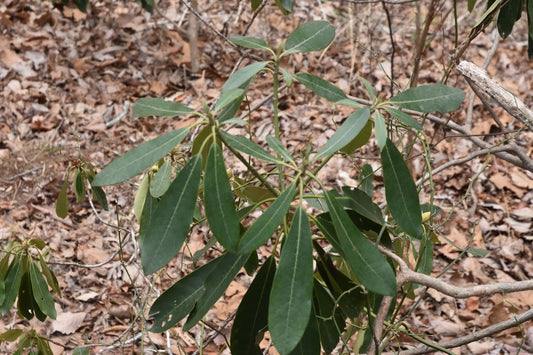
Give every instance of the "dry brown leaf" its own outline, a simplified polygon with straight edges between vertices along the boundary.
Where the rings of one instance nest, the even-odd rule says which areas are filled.
[[[52,322],[52,328],[54,332],[58,332],[64,334],[71,334],[75,332],[82,325],[83,321],[87,314],[86,312],[79,312],[75,313],[69,312],[64,312],[57,315],[57,319]]]

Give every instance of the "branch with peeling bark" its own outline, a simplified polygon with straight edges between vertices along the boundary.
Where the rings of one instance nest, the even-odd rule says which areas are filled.
[[[411,270],[405,261],[388,249],[378,246],[379,250],[394,261],[398,266],[397,282],[398,288],[410,283],[419,284],[436,290],[446,295],[456,298],[466,298],[476,296],[489,296],[499,292],[505,294],[529,290],[533,290],[533,280],[521,281],[509,283],[498,283],[483,285],[476,285],[465,287],[456,286],[430,276],[420,273]],[[529,310],[521,314],[512,318],[468,335],[439,343],[434,345],[443,348],[451,348],[467,344],[521,324],[532,319],[533,319],[533,310]],[[369,348],[369,354],[375,354],[381,338],[383,334],[383,327],[379,326],[385,324],[385,319],[393,297],[388,296],[383,298],[381,305],[376,316],[374,332],[374,343]],[[435,350],[435,348],[423,345],[411,350],[400,352],[400,354],[424,354]]]

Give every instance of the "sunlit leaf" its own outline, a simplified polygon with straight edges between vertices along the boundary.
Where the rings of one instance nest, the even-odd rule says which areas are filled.
[[[387,139],[386,144],[381,153],[381,157],[386,198],[389,209],[395,220],[403,231],[413,237],[417,238],[421,238],[423,234],[422,224],[422,217],[417,188],[402,155],[391,141]]]
[[[385,109],[388,113],[399,121],[409,126],[418,130],[422,130],[423,126],[415,119],[411,116],[404,112],[393,108],[385,107]]]
[[[285,56],[294,53],[315,51],[324,49],[332,42],[335,36],[335,29],[332,25],[325,21],[312,21],[303,24],[290,34],[285,44],[285,51],[282,56]]]
[[[293,182],[271,205],[248,229],[243,236],[239,243],[238,248],[238,253],[248,254],[250,253],[266,242],[274,233],[283,219],[289,207],[295,192],[296,185]]]
[[[335,102],[347,99],[346,95],[343,91],[332,84],[328,81],[314,75],[306,73],[299,73],[294,76],[296,80],[318,95],[325,98],[330,101]]]
[[[24,330],[22,329],[10,329],[4,332],[5,333],[0,334],[0,341],[13,342],[21,335]]]
[[[164,266],[177,254],[187,235],[194,212],[200,179],[201,171],[201,157],[197,155],[192,157],[188,163],[184,166],[171,184],[167,192],[161,199],[157,206],[152,219],[144,237],[140,241],[141,257],[143,269],[146,274],[150,274],[158,270]]]
[[[150,193],[153,197],[158,198],[162,196],[168,189],[170,185],[172,176],[172,165],[169,160],[165,160],[151,180],[150,183],[150,190],[149,188]]]
[[[132,149],[123,155],[114,160],[96,175],[92,183],[95,186],[103,186],[116,184],[135,176],[154,164],[163,157],[184,139],[188,132],[188,127],[184,127],[177,130],[169,132],[142,144]]]
[[[267,152],[260,146],[244,136],[240,136],[232,135],[223,131],[220,131],[221,135],[227,142],[231,146],[237,150],[244,153],[252,156],[261,160],[272,163],[277,163],[282,162],[278,159]]]
[[[378,111],[376,111],[374,117],[374,129],[376,140],[380,149],[383,149],[387,140],[387,129],[383,115]]]
[[[371,121],[369,120],[358,134],[345,146],[340,149],[340,152],[347,154],[351,154],[357,149],[365,145],[369,140],[371,136],[372,132],[372,128],[373,126]]]
[[[151,176],[150,174],[146,174],[143,178],[137,190],[135,195],[133,209],[136,218],[140,223],[143,210],[148,193],[150,184]]]
[[[258,38],[252,37],[242,36],[236,35],[238,36],[232,36],[228,38],[228,40],[240,46],[247,48],[256,49],[267,50],[271,50],[267,43],[263,40]]]
[[[284,15],[287,15],[292,12],[292,11],[294,4],[294,0],[275,0],[275,2],[278,7]]]
[[[349,144],[364,128],[370,116],[370,108],[365,107],[350,114],[343,124],[339,127],[335,133],[318,152],[314,157],[313,160],[319,159],[334,154],[335,152]]]
[[[276,264],[273,258],[269,257],[265,262],[255,277],[241,301],[239,306],[232,326],[230,343],[232,355],[262,355],[263,353],[258,344],[262,336],[257,335],[268,326],[268,307],[274,275],[276,271]]]
[[[302,207],[298,207],[294,215],[290,229],[282,248],[280,257],[279,266],[275,276],[270,298],[268,322],[272,340],[278,351],[283,354],[287,353],[293,350],[304,334],[311,312],[312,287],[313,281],[313,264],[311,231],[306,212]]]
[[[165,117],[172,117],[187,114],[194,112],[194,110],[178,102],[167,101],[162,98],[141,98],[136,101],[132,109],[134,117],[158,116]]]
[[[222,92],[221,96],[220,97],[217,101],[215,106],[214,111],[218,111],[221,110],[225,108],[234,102],[240,99],[239,103],[240,102],[242,101],[242,98],[246,91],[240,88],[236,87],[237,88],[232,88]]]
[[[266,135],[266,141],[270,148],[286,161],[293,162],[294,162],[293,158],[287,150],[280,141],[276,138],[270,135]]]
[[[223,92],[231,89],[238,88],[250,80],[258,73],[266,67],[266,65],[270,62],[267,61],[257,62],[248,65],[238,70],[227,79],[221,90]]]
[[[205,171],[204,180],[204,190],[205,210],[210,227],[213,233],[222,246],[228,250],[232,251],[236,250],[240,235],[240,224],[235,209],[235,205],[234,198],[229,179],[227,173],[222,152],[219,146],[215,144],[211,146]]]
[[[396,96],[390,99],[390,102],[403,108],[409,109],[422,112],[438,112],[445,113],[450,112],[458,108],[464,99],[466,94],[463,90],[451,87],[441,84],[428,84],[408,89]]]

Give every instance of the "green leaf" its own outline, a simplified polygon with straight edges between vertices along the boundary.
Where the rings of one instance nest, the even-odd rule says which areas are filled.
[[[392,142],[387,139],[386,144],[381,153],[381,157],[386,198],[389,209],[395,220],[405,233],[413,237],[420,239],[423,235],[421,210],[418,197],[418,192],[415,183],[401,154]]]
[[[201,154],[202,158],[202,169],[205,169],[205,165],[206,165],[210,147],[213,143],[213,131],[212,126],[205,125],[200,131],[194,140],[192,146],[191,155]]]
[[[0,275],[0,305],[4,302],[6,295],[5,283],[4,278],[1,273]]]
[[[209,154],[204,177],[204,189],[205,211],[210,226],[213,233],[222,246],[228,250],[235,251],[239,242],[240,232],[240,225],[235,208],[234,198],[224,162],[224,158],[221,150],[218,145],[212,145]]]
[[[382,214],[381,210],[378,205],[373,202],[371,197],[361,190],[356,188],[352,189],[346,186],[342,188],[344,194],[347,199],[346,203],[342,204],[346,207],[353,210],[361,215],[378,224],[385,224]]]
[[[41,256],[40,260],[39,258],[39,263],[41,267],[42,272],[48,284],[52,289],[58,296],[61,296],[61,292],[57,279],[46,263]]]
[[[374,88],[372,86],[369,81],[364,78],[360,76],[358,78],[363,84],[367,92],[369,97],[371,101],[375,100],[376,96]]]
[[[172,176],[172,165],[169,160],[165,160],[151,180],[150,185],[150,193],[153,197],[158,198],[165,194],[169,187],[171,182]]]
[[[135,195],[133,209],[136,218],[140,223],[143,210],[148,193],[151,179],[151,174],[147,173],[143,178],[137,190]]]
[[[374,188],[373,183],[374,175],[372,166],[368,164],[366,164],[362,166],[359,178],[360,189],[363,191],[371,198],[373,197],[373,192]]]
[[[290,154],[278,139],[272,136],[268,135],[266,137],[266,141],[270,148],[274,151],[285,160],[291,162],[295,162]]]
[[[275,2],[277,6],[282,12],[285,15],[287,15],[292,12],[292,11],[294,4],[294,0],[275,0]]]
[[[251,37],[236,35],[237,36],[232,36],[228,38],[231,42],[243,47],[253,49],[259,49],[271,51],[271,50],[267,43],[262,39]]]
[[[234,102],[238,100],[242,103],[242,97],[244,96],[245,92],[246,91],[242,89],[237,87],[236,88],[232,88],[222,92],[221,96],[220,97],[217,101],[215,106],[214,111],[218,111],[223,109],[225,108]]]
[[[260,146],[249,139],[242,136],[235,136],[220,130],[220,133],[230,146],[234,148],[239,151],[264,161],[272,163],[279,163],[282,161],[267,152]]]
[[[13,342],[23,333],[23,329],[10,329],[1,334],[0,335],[0,341]]]
[[[90,355],[89,348],[85,346],[81,346],[83,347],[76,347],[73,351],[72,355]]]
[[[88,2],[90,0],[74,0],[74,2],[76,6],[81,12],[85,13],[87,12],[87,8]]]
[[[65,218],[68,214],[69,203],[67,194],[69,174],[67,172],[67,176],[58,195],[56,202],[56,212],[57,216],[61,218]]]
[[[264,187],[256,186],[246,186],[242,191],[242,195],[253,202],[258,203],[264,202],[268,199],[272,199],[277,197],[270,191],[270,190]]]
[[[313,308],[316,315],[316,319],[322,346],[326,354],[330,354],[338,344],[340,335],[345,326],[345,322],[337,307],[332,296],[321,283],[314,278],[313,291]]]
[[[198,155],[192,157],[188,163],[184,166],[171,184],[167,192],[161,199],[157,206],[150,224],[150,228],[146,229],[146,235],[140,241],[141,257],[143,269],[146,274],[150,274],[158,270],[164,266],[177,254],[187,235],[194,211],[200,181],[202,160],[200,156]]]
[[[287,87],[291,87],[293,82],[293,78],[294,78],[292,74],[286,70],[282,68],[279,68],[280,71],[284,79],[287,86]]]
[[[10,310],[15,302],[20,286],[23,272],[22,267],[21,258],[17,257],[12,260],[6,279],[5,277],[5,284],[8,285],[5,298],[1,308],[2,315],[7,314]]]
[[[50,347],[48,340],[40,336],[36,338],[38,354],[36,355],[54,355]]]
[[[470,11],[471,13],[473,9],[477,1],[478,0],[468,0],[467,5],[469,13]]]
[[[394,272],[386,259],[371,242],[367,240],[350,219],[346,212],[331,192],[325,192],[324,194],[336,233],[343,248],[339,251],[348,264],[355,275],[362,284],[371,291],[383,295],[388,295],[392,296],[396,295],[396,280]]]
[[[95,176],[93,183],[94,186],[103,186],[117,184],[137,175],[154,164],[163,157],[183,140],[189,131],[188,127],[184,127],[177,130],[169,132],[142,144],[132,149],[123,155],[114,160]]]
[[[265,261],[265,262],[250,285],[239,306],[232,326],[230,344],[232,355],[262,355],[263,353],[258,345],[261,339],[260,332],[266,328],[268,323],[268,306],[271,292],[272,284],[276,270],[276,264],[272,256]]]
[[[28,241],[28,243],[29,245],[34,247],[40,250],[44,249],[46,245],[44,241],[41,239],[37,238],[33,238]]]
[[[39,307],[36,303],[33,295],[31,283],[29,273],[27,272],[22,275],[21,283],[18,292],[17,308],[19,317],[23,317],[28,320],[31,320],[37,314],[39,314],[39,319],[42,318],[43,313],[40,311]],[[43,317],[46,318],[46,316]]]
[[[238,247],[238,252],[244,254],[249,254],[267,241],[271,237],[278,227],[289,208],[291,202],[295,192],[295,183],[292,183],[271,205],[247,230],[240,241]]]
[[[314,160],[329,156],[335,153],[335,152],[349,144],[362,130],[365,126],[370,116],[370,108],[366,107],[360,109],[349,115],[343,124],[339,127],[335,133],[318,152],[313,159]]]
[[[86,189],[83,177],[80,171],[77,168],[74,181],[74,190],[76,198],[76,201],[79,203],[84,200],[86,193]]]
[[[216,117],[216,120],[220,123],[225,123],[232,119],[237,112],[238,112],[243,101],[245,96],[245,94],[243,94],[235,100],[224,108]],[[244,84],[239,87],[245,90],[246,90],[250,82],[248,82]]]
[[[250,255],[244,254],[224,253],[219,259],[217,267],[213,269],[207,278],[204,284],[205,292],[201,295],[183,327],[184,332],[190,329],[202,318],[224,293],[229,285],[233,280],[247,260]]]
[[[346,95],[343,91],[332,84],[328,81],[314,75],[306,73],[299,73],[294,76],[296,80],[300,83],[304,85],[318,95],[330,101],[336,102],[342,100],[348,99]]]
[[[278,351],[283,354],[288,353],[293,350],[300,341],[306,329],[311,312],[312,305],[313,263],[311,231],[306,212],[302,207],[298,207],[293,218],[291,227],[281,251],[279,266],[275,276],[270,297],[268,323],[273,343]]]
[[[93,197],[93,200],[97,199],[96,200],[106,212],[107,210],[108,212],[109,208],[108,203],[106,195],[104,191],[101,187],[97,186],[92,186],[92,182],[91,180],[91,185]]]
[[[251,0],[251,6],[253,11],[256,11],[262,3],[262,0]]]
[[[400,107],[422,112],[435,112],[445,113],[450,112],[456,109],[460,106],[466,95],[464,91],[459,89],[440,84],[428,84],[408,89],[396,96],[390,99],[390,102]]]
[[[514,26],[515,22],[519,20],[521,16],[523,5],[523,0],[509,0],[500,10],[497,21],[498,32],[503,39],[507,38],[511,33]]]
[[[194,110],[178,102],[167,101],[162,98],[141,98],[135,102],[132,110],[134,117],[158,116],[163,117],[171,117],[188,114],[194,112]]]
[[[382,150],[386,143],[387,139],[387,129],[383,115],[378,111],[375,112],[374,123],[374,128],[376,140],[380,149],[381,150]]]
[[[33,294],[36,302],[42,312],[51,318],[55,320],[57,315],[53,298],[48,288],[48,286],[44,278],[38,268],[37,264],[33,260],[30,264],[30,268],[29,272],[31,281]]]
[[[411,116],[404,112],[393,108],[385,107],[385,109],[388,113],[399,121],[405,124],[410,127],[414,128],[418,130],[423,130],[423,126],[415,119]]]
[[[150,329],[150,332],[158,333],[168,330],[189,314],[200,297],[205,291],[204,283],[209,275],[219,264],[220,258],[217,258],[204,265],[181,279],[175,283],[157,298],[150,309],[149,316],[154,319],[154,323]]]
[[[431,273],[433,265],[433,245],[430,238],[423,238],[420,243],[418,253],[419,251],[418,259],[415,271],[428,275]]]
[[[250,64],[238,70],[232,75],[228,79],[223,86],[221,90],[223,92],[234,88],[238,88],[245,84],[250,80],[258,73],[266,67],[269,62],[267,61],[261,61],[263,62],[258,62]]]
[[[297,345],[288,355],[320,355],[321,351],[320,340],[315,314],[311,313],[310,318],[306,324],[307,324],[304,334]],[[280,353],[284,353],[280,351]]]
[[[153,13],[153,11],[155,4],[155,0],[141,0],[141,4],[143,9],[146,11],[150,13]],[[87,0],[82,0],[85,1]]]
[[[325,21],[312,21],[303,24],[290,34],[285,44],[285,52],[281,55],[285,56],[294,53],[315,51],[324,49],[332,42],[335,36],[335,29],[332,25]]]
[[[343,99],[336,102],[334,103],[338,105],[343,105],[356,108],[361,108],[365,106],[355,101],[348,98],[347,99]]]
[[[351,154],[357,149],[365,145],[369,140],[371,136],[372,132],[372,128],[373,126],[371,121],[369,120],[358,134],[345,146],[340,149],[341,152],[347,154]]]

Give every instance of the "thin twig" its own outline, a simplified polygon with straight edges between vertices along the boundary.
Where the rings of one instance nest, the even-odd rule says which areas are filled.
[[[215,339],[228,324],[232,321],[235,316],[237,311],[235,309],[230,315],[207,339],[206,341],[202,343],[201,349],[203,349],[204,348]],[[198,355],[200,351],[200,349],[198,349],[191,355]]]
[[[22,172],[12,176],[11,178],[7,179],[0,179],[0,183],[8,184],[12,183],[17,179],[23,176],[28,175],[38,170],[43,169],[40,167],[36,167],[38,168],[33,168],[29,170]]]

